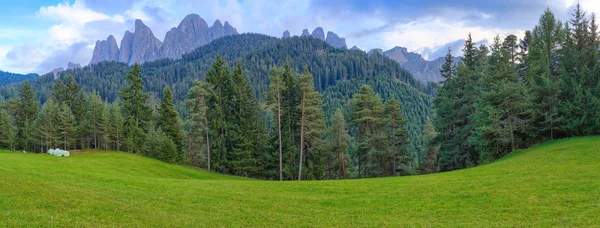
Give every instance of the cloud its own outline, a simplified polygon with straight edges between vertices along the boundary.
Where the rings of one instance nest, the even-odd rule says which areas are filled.
[[[91,58],[94,43],[112,34],[119,41],[126,30],[132,31],[134,26],[133,20],[140,18],[151,28],[155,36],[161,40],[169,29],[178,25],[181,19],[190,13],[197,13],[211,25],[215,20],[228,21],[241,32],[255,32],[279,37],[287,29],[294,35],[299,35],[304,28],[311,30],[318,26],[346,38],[348,46],[358,45],[366,49],[378,48],[387,49],[397,46],[404,46],[410,51],[416,51],[431,59],[445,54],[447,46],[458,52],[463,39],[471,32],[474,40],[491,40],[497,35],[521,34],[535,25],[543,11],[548,7],[563,21],[569,18],[574,5],[579,1],[586,11],[600,13],[600,5],[597,0],[513,0],[491,1],[469,0],[456,1],[434,0],[372,0],[368,1],[356,0],[252,0],[217,0],[213,1],[181,0],[76,0],[60,2],[54,5],[40,7],[33,17],[46,26],[40,31],[22,29],[0,28],[0,69],[26,73],[30,72],[45,73],[70,61],[86,65]],[[38,37],[33,40],[29,38],[20,44],[16,42],[22,37]]]

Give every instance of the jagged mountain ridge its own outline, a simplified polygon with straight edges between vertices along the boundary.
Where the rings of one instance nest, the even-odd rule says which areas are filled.
[[[130,65],[134,63],[142,63],[164,58],[179,59],[183,54],[188,53],[199,47],[207,44],[216,39],[229,35],[234,35],[238,34],[237,29],[233,27],[227,22],[223,24],[217,19],[211,27],[197,14],[189,14],[182,20],[178,26],[173,28],[167,32],[162,42],[154,36],[152,30],[148,27],[139,18],[135,22],[135,29],[133,33],[129,31],[125,32],[119,48],[116,40],[113,35],[108,36],[106,40],[97,41],[95,46],[90,64],[106,61],[124,62]]]
[[[310,36],[317,39],[325,41],[325,42],[334,47],[347,49],[347,46],[345,38],[341,38],[335,33],[331,31],[328,31],[326,37],[322,27],[318,27],[314,29],[312,33],[308,33],[308,29],[304,29],[302,32],[301,37]],[[287,30],[283,32],[282,38],[289,38],[291,37],[290,32]]]
[[[442,65],[445,61],[445,57],[441,57],[431,61],[425,60],[419,53],[409,52],[406,48],[397,46],[389,50],[385,51],[381,49],[372,49],[367,53],[370,55],[377,53],[386,56],[395,61],[399,63],[401,66],[412,74],[414,78],[419,80],[424,83],[430,82],[434,82],[438,83],[442,81],[440,70]],[[458,57],[453,58],[453,63],[456,63],[461,59]]]

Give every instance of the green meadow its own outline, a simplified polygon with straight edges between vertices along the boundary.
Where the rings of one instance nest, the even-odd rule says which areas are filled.
[[[529,227],[600,227],[600,137],[584,137],[552,141],[527,150],[517,151],[495,162],[474,168],[430,175],[333,181],[262,181],[210,173],[121,152],[76,152],[70,157],[55,157],[45,154],[27,154],[5,151],[0,151],[0,227],[204,227],[291,226],[354,227],[359,226],[382,227],[416,226],[421,227],[488,227],[492,226]]]

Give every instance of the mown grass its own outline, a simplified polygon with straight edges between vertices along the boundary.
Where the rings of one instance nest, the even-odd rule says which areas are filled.
[[[63,158],[46,155],[0,152],[0,227],[81,226],[137,227],[260,226],[325,226],[350,227],[361,226],[384,227],[413,226],[438,227],[488,227],[492,226],[529,227],[595,227],[600,226],[600,137],[586,137],[561,140],[547,143],[528,150],[520,151],[491,164],[464,170],[430,175],[359,180],[290,182],[260,181],[208,173],[184,167],[171,165],[129,154],[113,152],[97,152]]]

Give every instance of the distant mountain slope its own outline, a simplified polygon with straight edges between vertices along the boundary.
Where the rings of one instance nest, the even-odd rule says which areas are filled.
[[[40,76],[37,74],[25,74],[27,75],[12,73],[8,72],[0,71],[0,87],[3,86],[13,83],[16,83],[21,82],[27,80],[31,80],[36,78]]]
[[[148,62],[164,58],[179,59],[182,55],[223,36],[239,34],[227,21],[224,25],[217,19],[210,28],[205,21],[197,14],[190,14],[183,19],[178,26],[167,32],[162,42],[156,38],[149,27],[148,27],[139,19],[135,21],[135,29],[133,33],[126,31],[121,42],[121,46],[118,48],[116,39],[111,35],[105,40],[101,41],[97,41],[94,50],[90,64],[95,64],[104,61],[124,62],[128,64]]]
[[[412,52],[408,52],[406,48],[397,46],[389,50],[385,51],[381,49],[373,49],[368,52],[369,56],[375,53],[378,53],[388,57],[397,62],[405,69],[411,73],[414,77],[424,83],[429,82],[434,82],[438,83],[442,81],[440,70],[442,65],[445,61],[445,57],[441,57],[434,60],[430,61],[425,60],[420,54]],[[452,61],[456,64],[460,59],[459,57],[455,57]]]

